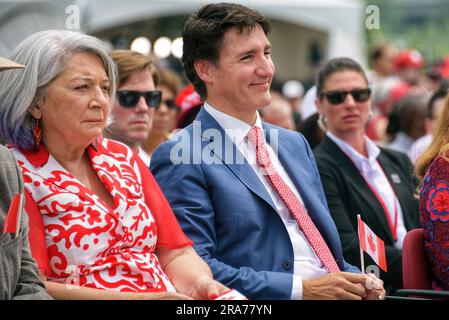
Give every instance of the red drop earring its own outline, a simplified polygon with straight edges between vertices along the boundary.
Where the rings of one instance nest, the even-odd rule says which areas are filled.
[[[36,148],[39,149],[41,142],[42,135],[42,131],[40,127],[39,120],[37,119],[35,119],[35,125],[33,131],[33,135],[35,142]]]

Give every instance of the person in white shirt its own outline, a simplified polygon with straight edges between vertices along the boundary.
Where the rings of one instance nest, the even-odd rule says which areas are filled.
[[[188,18],[183,29],[183,64],[187,75],[205,102],[194,123],[160,146],[153,154],[150,168],[162,189],[186,234],[194,241],[196,251],[209,265],[216,279],[252,299],[374,299],[383,298],[385,291],[377,278],[363,274],[344,261],[337,230],[329,214],[319,176],[311,150],[303,136],[296,132],[262,122],[257,110],[271,103],[270,87],[274,73],[274,65],[271,59],[271,46],[267,36],[271,26],[269,20],[253,10],[238,4],[218,3],[203,6]],[[369,279],[373,280],[374,287],[366,283]]]
[[[394,106],[389,116],[389,123],[387,127],[387,132],[393,137],[391,142],[386,146],[391,149],[407,154],[415,141],[426,134],[425,122],[426,114],[426,110],[430,96],[427,94],[415,94],[409,93],[398,101]]]
[[[117,66],[118,72],[118,86],[117,95],[111,112],[112,116],[112,120],[105,129],[104,136],[111,139],[119,141],[127,145],[133,149],[147,166],[149,166],[151,158],[149,154],[145,152],[141,146],[145,141],[149,135],[153,122],[155,110],[160,105],[162,97],[162,92],[156,89],[159,79],[159,74],[151,58],[134,51],[128,50],[115,50],[111,53],[111,57]]]
[[[449,85],[446,81],[441,86],[437,91],[433,93],[429,101],[426,112],[425,126],[426,130],[426,134],[420,138],[415,141],[411,146],[408,152],[408,155],[412,163],[415,164],[420,156],[424,153],[431,143],[437,120],[443,109],[446,96],[447,96]]]
[[[401,250],[404,237],[408,230],[419,226],[417,201],[413,196],[416,187],[412,177],[412,166],[406,155],[395,151],[377,147],[365,134],[365,125],[368,120],[371,106],[370,98],[371,94],[366,76],[361,66],[355,61],[349,58],[335,58],[326,63],[319,72],[317,78],[317,105],[322,122],[327,129],[326,136],[314,152],[318,168],[331,215],[335,222],[342,242],[344,257],[351,263],[360,267],[360,253],[357,229],[357,215],[361,215],[362,219],[385,244],[387,272],[378,269],[388,294],[402,287],[402,269]],[[365,255],[366,266],[376,266],[369,256]]]

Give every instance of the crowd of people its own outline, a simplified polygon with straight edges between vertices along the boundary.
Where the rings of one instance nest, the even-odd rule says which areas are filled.
[[[0,234],[0,299],[214,299],[234,289],[249,299],[382,299],[402,288],[402,245],[408,230],[424,227],[425,245],[434,276],[434,288],[449,290],[448,251],[449,191],[448,163],[449,133],[448,91],[441,68],[426,76],[420,73],[424,61],[416,50],[397,51],[391,43],[377,46],[371,54],[373,71],[367,74],[359,63],[345,56],[325,61],[317,72],[316,84],[304,94],[304,87],[296,80],[287,81],[281,91],[271,89],[276,70],[271,58],[270,21],[258,12],[236,3],[206,4],[190,15],[183,27],[183,66],[187,79],[159,65],[152,57],[129,50],[108,50],[98,38],[72,31],[52,30],[38,32],[23,40],[8,59],[0,58],[0,135],[6,146],[0,146],[0,227],[5,231]],[[374,274],[362,269],[358,232],[358,215],[384,243],[388,270]],[[9,232],[13,214],[18,214],[18,232]],[[22,195],[17,212],[12,210],[16,195]],[[366,265],[376,265],[365,253]]]

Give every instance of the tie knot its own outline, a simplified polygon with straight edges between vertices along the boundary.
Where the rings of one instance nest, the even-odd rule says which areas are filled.
[[[265,144],[265,140],[261,129],[255,126],[253,126],[250,130],[247,136],[250,143],[254,146],[256,153],[256,160],[259,166],[271,172],[263,173],[267,174],[271,173],[274,168],[270,160],[267,148]]]
[[[253,126],[250,130],[247,135],[248,139],[253,145],[254,146],[258,146],[263,140],[263,138],[261,130],[257,126]]]

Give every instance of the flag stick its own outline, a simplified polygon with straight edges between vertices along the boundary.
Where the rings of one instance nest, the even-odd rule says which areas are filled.
[[[360,244],[361,241],[360,236],[361,217],[359,213],[357,216],[358,226],[358,232],[359,242],[360,254],[361,268],[362,274],[365,274],[364,259],[363,252],[362,248]]]
[[[15,234],[15,237],[17,237],[20,230],[21,222],[21,217],[23,209],[24,198],[24,194],[22,193],[20,193],[19,198],[19,202],[17,218],[17,222]]]

